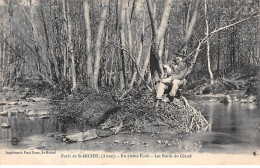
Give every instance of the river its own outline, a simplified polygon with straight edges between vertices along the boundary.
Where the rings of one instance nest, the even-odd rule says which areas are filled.
[[[193,140],[198,140],[202,142],[202,147],[199,152],[228,153],[242,153],[253,150],[260,149],[260,109],[257,105],[249,103],[248,104],[235,102],[229,104],[225,104],[214,102],[207,102],[199,105],[199,109],[203,112],[202,113],[209,122],[210,123],[209,127],[207,131],[201,131],[195,134],[191,134],[189,138]]]
[[[0,116],[0,125],[5,122],[12,126],[8,129],[0,129],[0,149],[39,149],[62,150],[78,149],[85,150],[103,150],[108,152],[115,151],[135,152],[139,151],[158,152],[173,152],[185,150],[189,144],[196,144],[201,147],[195,149],[191,148],[187,148],[188,151],[216,153],[248,153],[260,149],[260,109],[258,105],[249,103],[242,103],[236,102],[228,104],[224,104],[212,101],[199,101],[197,107],[209,122],[210,124],[207,130],[196,133],[184,135],[157,134],[139,133],[130,135],[128,134],[122,134],[114,135],[104,138],[100,138],[88,141],[69,144],[60,141],[59,135],[64,134],[73,133],[81,131],[76,124],[67,123],[62,123],[57,117],[53,116],[49,118],[31,117],[26,117],[18,115],[14,116]],[[183,148],[177,147],[173,144],[181,139],[185,139]],[[10,144],[10,140],[14,137],[19,138],[19,144],[15,146]]]

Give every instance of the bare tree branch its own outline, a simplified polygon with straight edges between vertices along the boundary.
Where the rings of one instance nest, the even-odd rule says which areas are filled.
[[[227,29],[235,25],[239,24],[248,20],[254,17],[260,17],[256,14],[260,13],[260,12],[256,12],[252,14],[248,17],[234,23],[221,27],[217,29],[216,29],[208,34],[209,35],[200,40],[195,50],[191,52],[191,54],[185,58],[183,59],[186,60],[195,52],[195,54],[192,62],[185,76],[186,78],[191,72],[193,67],[196,62],[198,55],[199,54],[201,45],[203,44],[216,33],[223,30]]]

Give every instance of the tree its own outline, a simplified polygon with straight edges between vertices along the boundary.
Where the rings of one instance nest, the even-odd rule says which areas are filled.
[[[69,3],[67,3],[67,9],[68,15],[67,13],[68,19],[67,23],[68,29],[68,50],[70,55],[71,61],[71,70],[72,86],[72,90],[74,90],[75,89],[77,84],[76,79],[77,81],[76,73],[75,64],[74,47],[72,41],[72,23],[70,10],[69,5]]]
[[[2,47],[3,43],[1,39],[0,40],[0,86],[2,86],[2,82],[4,81],[3,74],[3,53],[2,55],[3,51]]]
[[[207,45],[207,57],[208,69],[210,77],[211,84],[215,83],[213,81],[213,74],[211,69],[210,54],[210,45],[208,37],[206,41]],[[210,35],[209,34],[209,27],[208,20],[207,7],[208,3],[207,5],[207,0],[204,0],[205,10],[205,16],[206,32],[206,36]]]
[[[137,66],[139,66],[143,50],[144,37],[145,29],[144,31],[145,27],[145,22],[144,24],[145,20],[145,13],[143,13],[143,20],[142,27],[142,31],[140,46],[138,55],[136,61]],[[130,86],[128,87],[132,88],[134,83],[136,79],[137,73],[137,71],[135,70],[132,77],[130,84]],[[144,73],[143,71],[143,75],[141,74],[142,79],[144,77]],[[146,70],[146,66],[147,66],[146,64],[144,72]]]
[[[94,73],[94,86],[97,91],[98,89],[98,78],[100,66],[101,52],[101,44],[102,36],[104,31],[104,27],[107,13],[107,11],[109,0],[105,0],[100,19],[100,23],[99,24],[97,37],[95,45],[95,56]]]
[[[232,68],[236,72],[244,66],[259,65],[259,12],[259,2],[255,0],[245,1],[237,1],[229,0],[221,2],[205,0],[205,8],[199,0],[187,1],[178,1],[168,0],[163,1],[151,0],[121,0],[107,1],[103,0],[103,5],[101,1],[79,0],[75,1],[41,0],[8,0],[0,5],[1,11],[0,15],[1,19],[0,48],[4,84],[9,85],[27,79],[39,80],[62,89],[73,89],[82,83],[86,83],[88,87],[99,89],[101,85],[107,87],[114,87],[123,91],[137,88],[143,83],[147,89],[152,90],[149,82],[160,79],[163,74],[162,63],[172,59],[178,54],[184,56],[187,63],[191,65],[187,74],[192,73],[195,80],[202,75],[195,74],[210,74],[211,81],[219,76],[214,72],[218,71],[222,75]]]
[[[162,59],[159,54],[159,50],[161,49],[163,45],[159,45],[164,42],[163,41],[162,39],[163,39],[165,32],[167,26],[173,0],[167,0],[165,1],[164,10],[160,25],[158,29],[157,29],[155,21],[155,13],[152,6],[151,0],[146,0],[151,24],[152,34],[152,42],[150,54],[150,67],[153,78],[155,78],[155,80],[157,80],[163,76]]]
[[[186,34],[184,39],[183,44],[180,51],[183,53],[181,54],[186,54],[188,46],[189,41],[190,41],[193,30],[197,19],[198,10],[199,2],[201,1],[197,0],[195,2],[195,6],[193,14],[190,23],[189,21],[189,17],[190,9],[191,9],[189,6],[189,11],[187,15],[186,26]]]
[[[93,79],[93,69],[92,62],[91,45],[92,42],[91,37],[91,28],[89,14],[89,9],[88,0],[84,0],[84,15],[86,27],[86,50],[87,48],[86,52],[87,62],[86,61],[87,69],[87,84],[89,87],[93,87],[94,86]]]

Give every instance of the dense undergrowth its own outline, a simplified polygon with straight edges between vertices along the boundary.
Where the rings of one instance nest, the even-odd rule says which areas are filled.
[[[154,94],[150,93],[145,89],[141,90],[133,90],[123,99],[118,100],[122,92],[114,90],[108,90],[102,89],[98,92],[82,87],[78,87],[68,99],[58,105],[56,109],[57,113],[65,122],[69,120],[81,125],[90,125],[104,129],[108,129],[112,130],[116,133],[123,131],[159,132],[178,133],[187,133],[194,132],[207,126],[207,122],[200,112],[190,106],[185,98],[181,99],[176,99],[172,102],[160,104],[159,108],[154,107],[155,101]]]
[[[212,85],[210,82],[208,75],[206,71],[200,72],[197,74],[204,74],[199,78],[193,79],[191,76],[188,80],[187,85],[184,89],[194,92],[194,94],[216,94],[220,93],[227,94],[229,91],[234,90],[247,90],[245,93],[245,97],[250,95],[259,96],[260,93],[259,88],[260,72],[260,68],[259,66],[255,66],[249,65],[251,66],[244,66],[239,69],[240,70],[231,71],[233,70],[228,70],[227,69],[228,73],[224,73],[224,72],[219,73],[215,72],[214,75],[214,82]]]

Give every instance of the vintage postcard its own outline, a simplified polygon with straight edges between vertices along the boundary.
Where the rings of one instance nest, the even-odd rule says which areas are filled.
[[[260,0],[88,0],[0,0],[0,165],[151,165],[260,165],[260,8]]]

